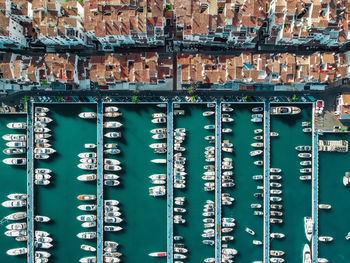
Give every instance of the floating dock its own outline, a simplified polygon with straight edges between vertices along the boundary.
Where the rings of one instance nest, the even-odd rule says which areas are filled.
[[[27,256],[27,263],[34,263],[34,172],[33,170],[34,164],[33,148],[34,150],[33,141],[34,143],[33,132],[33,117],[34,107],[31,101],[27,101],[27,150],[28,148],[27,155],[27,236],[28,234],[27,247],[28,251]]]
[[[103,215],[103,175],[103,105],[102,101],[98,101],[97,104],[97,263],[103,263],[103,234],[104,230]]]
[[[264,201],[263,211],[264,213],[264,232],[263,243],[264,249],[263,253],[264,263],[269,263],[270,239],[270,211],[269,202],[270,194],[269,196],[270,186],[270,104],[267,100],[264,105]]]
[[[319,192],[319,167],[318,144],[318,132],[315,128],[315,121],[313,120],[312,133],[312,189],[312,217],[313,221],[312,242],[312,263],[318,263],[318,214]],[[313,119],[316,114],[314,114],[315,108],[315,104],[314,103],[313,112]]]
[[[173,104],[170,100],[167,105],[167,114],[168,118],[167,125],[167,133],[168,137],[167,142],[168,143],[167,148],[167,263],[173,263],[173,190],[173,133]]]
[[[216,103],[216,132],[215,136],[216,148],[216,158],[215,162],[216,166],[215,191],[215,215],[216,219],[215,230],[216,234],[215,241],[215,254],[216,262],[221,262],[221,205],[221,142],[221,129],[222,131],[221,124],[221,101],[218,100]]]

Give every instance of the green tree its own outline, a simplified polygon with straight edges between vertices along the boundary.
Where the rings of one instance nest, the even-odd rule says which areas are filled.
[[[200,84],[198,83],[193,83],[192,85],[187,88],[187,91],[189,95],[193,95],[196,91]]]
[[[243,99],[244,102],[247,102],[247,96],[244,96]]]
[[[136,104],[139,102],[138,97],[136,96],[132,96],[132,102]]]
[[[23,101],[26,102],[27,102],[28,98],[27,96],[24,96]]]
[[[298,100],[298,98],[295,93],[292,98],[293,103],[294,102],[297,102]]]

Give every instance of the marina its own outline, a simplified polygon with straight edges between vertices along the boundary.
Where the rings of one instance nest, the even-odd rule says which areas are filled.
[[[113,259],[122,262],[231,262],[266,262],[291,261],[304,256],[310,246],[310,255],[334,262],[346,262],[348,256],[345,247],[350,237],[346,224],[336,224],[348,211],[347,205],[337,200],[347,200],[347,188],[343,185],[350,182],[346,167],[348,140],[347,135],[318,135],[322,143],[312,145],[312,104],[295,104],[291,107],[274,103],[233,103],[218,101],[210,103],[134,103],[115,104],[99,101],[88,104],[28,104],[27,109],[30,116],[5,114],[0,116],[1,121],[3,184],[12,186],[2,190],[1,225],[8,236],[2,239],[1,251],[12,262],[33,262],[37,257],[49,258],[49,262],[63,262],[68,253],[73,262],[106,262]],[[12,222],[4,218],[13,212],[25,211],[27,205],[28,220]],[[308,217],[314,222],[310,240],[306,234],[308,227],[303,223]],[[326,163],[331,158],[335,162],[332,167]],[[336,180],[328,174],[337,174],[340,180]],[[23,179],[12,182],[17,175]],[[326,191],[330,185],[335,192]],[[26,153],[26,145],[33,150]],[[27,193],[24,198],[17,193]]]

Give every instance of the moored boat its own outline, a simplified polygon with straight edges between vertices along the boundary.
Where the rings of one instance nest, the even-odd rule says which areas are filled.
[[[297,107],[287,106],[281,106],[279,107],[271,107],[271,115],[292,115],[299,114],[301,111],[301,109]]]
[[[97,117],[97,114],[94,112],[82,112],[77,115],[81,118],[86,119],[92,119]]]

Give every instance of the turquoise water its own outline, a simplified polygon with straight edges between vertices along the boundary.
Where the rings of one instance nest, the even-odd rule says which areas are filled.
[[[311,145],[312,141],[311,134],[303,133],[301,125],[303,121],[312,121],[312,115],[311,106],[299,106],[303,109],[302,113],[295,116],[273,116],[271,119],[271,131],[280,133],[278,137],[271,137],[271,167],[282,169],[282,191],[283,217],[283,224],[271,224],[270,232],[285,233],[285,239],[271,239],[271,250],[281,250],[285,251],[284,259],[288,262],[297,262],[302,260],[302,251],[304,246],[307,241],[304,230],[304,216],[311,216],[311,181],[307,182],[299,180],[301,174],[299,170],[302,166],[300,164],[301,159],[297,156],[299,154],[294,148],[299,145]]]
[[[167,246],[166,206],[167,206],[166,196],[160,197],[155,197],[149,196],[149,187],[153,186],[149,178],[150,175],[156,173],[166,173],[166,164],[156,164],[149,162],[153,159],[160,158],[167,158],[164,154],[161,155],[155,154],[149,145],[156,142],[152,137],[150,130],[157,127],[166,127],[166,124],[160,125],[151,123],[152,113],[159,112],[166,110],[150,105],[117,105],[123,116],[116,119],[124,124],[121,129],[122,138],[118,139],[108,139],[104,142],[110,142],[117,143],[121,151],[120,155],[109,156],[121,161],[123,170],[117,173],[120,177],[121,184],[116,187],[104,187],[104,199],[114,199],[119,200],[124,221],[121,225],[124,229],[119,232],[105,232],[104,236],[104,240],[117,241],[120,245],[120,252],[123,253],[122,261],[128,263],[143,262],[141,263],[162,262],[166,262],[166,258],[152,258],[147,255],[152,252],[166,252]],[[105,129],[104,133],[111,131]],[[107,118],[111,120],[115,118]]]
[[[78,210],[77,206],[84,203],[76,198],[78,194],[96,194],[96,184],[83,182],[76,180],[77,176],[90,172],[85,172],[76,166],[79,162],[78,153],[85,151],[83,143],[96,143],[97,137],[96,120],[90,121],[79,118],[78,114],[83,111],[96,111],[96,105],[57,105],[55,106],[48,106],[50,109],[48,116],[54,120],[47,126],[52,130],[51,145],[58,151],[47,160],[40,160],[35,161],[35,168],[48,168],[52,170],[52,176],[50,185],[46,186],[35,186],[35,214],[47,216],[53,220],[49,223],[35,223],[35,229],[49,232],[54,240],[54,247],[48,250],[52,255],[49,262],[77,262],[82,257],[89,256],[91,252],[87,252],[80,249],[80,245],[84,243],[92,245],[96,247],[96,240],[88,241],[80,239],[76,236],[77,233],[90,230],[81,227],[81,223],[75,218],[79,215],[88,213]]]
[[[232,133],[222,134],[222,139],[231,141],[234,147],[234,153],[229,153],[223,152],[222,158],[228,157],[233,158],[234,166],[234,180],[236,184],[234,188],[222,188],[222,192],[230,193],[235,200],[232,206],[223,206],[222,217],[234,217],[236,220],[236,225],[233,233],[235,240],[228,246],[234,248],[239,252],[234,262],[250,262],[262,260],[263,256],[262,246],[257,246],[252,243],[253,239],[263,241],[263,217],[254,215],[250,205],[252,203],[258,203],[263,204],[262,199],[255,198],[253,194],[262,191],[257,189],[257,185],[263,185],[262,181],[259,182],[252,179],[253,175],[263,174],[263,168],[252,163],[256,160],[262,160],[262,155],[260,158],[256,157],[250,157],[249,152],[255,149],[250,144],[254,142],[254,129],[262,128],[262,124],[258,124],[250,122],[251,116],[251,110],[254,106],[231,104],[235,111],[231,115],[234,119],[234,123],[223,123],[223,128],[232,128]],[[252,236],[245,231],[246,226],[255,231],[255,236]]]
[[[205,181],[202,178],[204,170],[203,166],[208,164],[205,160],[205,154],[204,156],[205,147],[210,144],[203,138],[208,135],[214,135],[214,133],[204,129],[204,125],[215,124],[214,117],[203,117],[202,112],[208,109],[203,105],[184,105],[180,108],[185,110],[185,116],[174,116],[174,128],[186,128],[186,137],[183,145],[186,149],[183,155],[186,159],[185,173],[187,172],[185,189],[174,189],[174,197],[179,196],[186,196],[186,202],[184,208],[188,211],[183,216],[186,221],[185,225],[179,224],[174,224],[174,235],[179,235],[184,237],[183,242],[188,250],[188,257],[184,262],[195,263],[203,262],[204,258],[215,257],[214,247],[210,247],[202,244],[202,234],[204,229],[202,213],[206,200],[214,200],[214,192],[208,192],[204,191],[204,185]]]
[[[26,122],[26,115],[13,115],[8,114],[6,115],[0,114],[0,139],[1,143],[0,154],[0,168],[1,174],[0,178],[1,192],[1,202],[8,200],[6,196],[12,193],[26,193],[27,190],[26,185],[26,166],[21,167],[15,166],[11,166],[3,163],[2,160],[11,157],[3,153],[3,150],[8,147],[5,145],[6,141],[1,138],[3,135],[11,133],[25,133],[25,130],[15,130],[7,128],[6,124],[10,122]],[[5,253],[9,249],[20,247],[26,247],[26,242],[17,242],[14,238],[5,236],[3,233],[8,230],[4,227],[8,224],[16,222],[17,221],[8,221],[3,223],[0,227],[1,231],[0,246],[0,254],[1,262],[15,263],[26,262],[26,255],[18,257],[9,256]],[[21,211],[25,211],[26,208],[5,208],[1,206],[0,213],[0,219],[12,213]],[[26,158],[26,155],[22,156]]]
[[[348,218],[350,214],[350,205],[349,201],[350,195],[349,189],[343,185],[342,179],[346,172],[350,171],[349,167],[350,153],[319,152],[319,204],[329,204],[332,206],[331,210],[319,210],[319,236],[331,236],[335,239],[330,243],[319,242],[319,257],[326,258],[331,262],[342,263],[349,262],[350,256],[349,241],[344,238],[350,230]],[[328,135],[320,136],[319,139],[330,140],[339,140],[343,139],[349,141],[349,135],[339,135],[334,134],[332,135]]]

